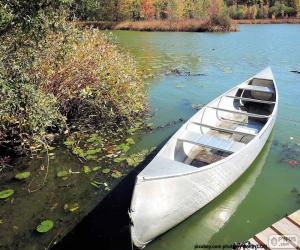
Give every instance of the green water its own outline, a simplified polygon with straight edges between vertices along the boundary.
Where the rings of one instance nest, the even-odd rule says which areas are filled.
[[[273,68],[280,94],[279,113],[272,136],[259,157],[247,172],[240,179],[218,198],[185,221],[147,246],[146,250],[175,249],[193,249],[195,244],[225,244],[245,240],[275,221],[300,207],[300,166],[289,166],[288,160],[300,160],[300,133],[299,128],[300,118],[298,114],[300,103],[300,74],[291,73],[290,70],[300,70],[300,25],[250,25],[240,27],[240,33],[158,33],[115,31],[116,40],[134,56],[147,75],[153,75],[149,80],[149,100],[152,116],[148,122],[163,128],[142,133],[134,138],[136,142],[132,152],[159,145],[180,127],[182,123],[198,110],[192,109],[192,104],[205,104],[231,87],[244,80],[269,65]],[[13,169],[2,174],[0,180],[0,190],[11,188],[16,192],[10,199],[0,201],[0,249],[16,249],[29,250],[47,249],[57,242],[96,206],[108,193],[103,188],[97,189],[89,183],[93,180],[105,182],[113,189],[119,181],[98,171],[88,174],[76,174],[85,165],[107,167],[96,162],[81,162],[65,148],[56,145],[55,156],[50,161],[48,172],[46,166],[47,162],[46,158],[25,158],[17,160]],[[37,234],[34,229],[43,219],[52,219],[55,223],[53,230],[43,235]],[[31,177],[21,182],[13,180],[17,171],[31,170]],[[67,180],[62,180],[56,176],[59,170],[72,171]],[[190,72],[191,76],[182,76],[166,73],[173,69]],[[79,209],[73,213],[66,211],[65,204],[78,203]],[[126,175],[131,169],[116,164],[116,168]],[[299,193],[291,191],[297,189]],[[110,237],[118,239],[116,235]],[[205,75],[192,75],[201,73]]]
[[[280,97],[279,112],[275,127],[272,136],[260,156],[242,178],[210,204],[179,225],[148,245],[146,249],[193,249],[195,244],[229,244],[234,242],[246,240],[283,216],[300,208],[300,194],[292,191],[295,187],[300,192],[300,166],[290,166],[287,161],[291,159],[300,161],[300,118],[299,114],[300,100],[300,74],[291,73],[290,70],[300,70],[300,25],[240,25],[240,32],[234,33],[149,33],[118,31],[114,33],[121,45],[127,48],[145,69],[156,76],[150,79],[149,98],[151,109],[154,115],[149,122],[159,125],[182,118],[187,119],[197,111],[192,108],[192,104],[205,104],[228,89],[267,66],[271,66],[277,82]],[[143,136],[135,147],[156,146],[175,131],[181,124],[164,128]],[[189,76],[165,75],[164,72],[175,68],[195,74],[202,73],[206,76]]]

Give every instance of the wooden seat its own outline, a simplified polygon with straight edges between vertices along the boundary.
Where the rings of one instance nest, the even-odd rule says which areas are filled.
[[[178,140],[194,144],[196,145],[203,146],[223,151],[227,152],[232,153],[236,152],[245,146],[245,144],[243,143],[238,142],[230,140],[223,139],[213,136],[206,134],[202,134],[186,130],[181,134],[181,135]]]

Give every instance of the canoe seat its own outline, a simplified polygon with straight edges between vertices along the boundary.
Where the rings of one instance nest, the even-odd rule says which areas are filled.
[[[246,144],[230,140],[223,139],[218,137],[206,134],[202,134],[186,130],[185,130],[178,139],[178,140],[190,143],[201,146],[204,146],[215,149],[231,153],[233,153],[244,147],[245,145]]]
[[[240,90],[241,89],[247,90],[260,92],[273,94],[275,93],[273,88],[264,86],[250,85],[245,85],[243,86],[239,86]]]

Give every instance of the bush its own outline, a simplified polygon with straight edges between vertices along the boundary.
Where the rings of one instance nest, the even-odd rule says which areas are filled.
[[[229,16],[234,19],[244,19],[246,14],[245,12],[246,12],[245,6],[241,5],[233,5],[228,8],[228,10]]]
[[[231,26],[231,19],[228,15],[224,14],[214,14],[216,15],[212,15],[210,19],[210,24],[213,25],[219,26],[223,28],[225,30],[230,30]]]
[[[285,15],[292,16],[290,15],[295,15],[296,12],[294,8],[286,6],[286,5],[277,1],[276,1],[274,6],[270,7],[269,10],[269,14],[276,17],[284,17]]]
[[[142,83],[142,76],[131,57],[124,51],[120,51],[113,42],[111,37],[106,36],[95,30],[80,31],[76,29],[71,29],[65,39],[61,34],[52,34],[45,38],[45,43],[44,48],[40,53],[39,58],[34,65],[34,75],[39,76],[40,87],[43,92],[47,94],[53,94],[58,100],[62,114],[67,117],[69,121],[81,122],[89,127],[105,127],[107,122],[116,124],[122,121],[131,122],[145,110],[145,95],[144,86]]]
[[[0,156],[11,152],[26,153],[41,147],[49,142],[53,137],[52,133],[60,134],[69,125],[79,128],[98,128],[112,131],[122,125],[126,126],[133,123],[145,110],[144,87],[142,83],[142,77],[134,62],[126,52],[122,51],[114,44],[112,39],[98,31],[87,30],[83,31],[75,28],[66,21],[67,14],[64,7],[73,1],[61,0],[52,1],[46,4],[42,0],[30,1],[14,1],[4,0],[0,6],[0,32],[1,36],[0,59]]]

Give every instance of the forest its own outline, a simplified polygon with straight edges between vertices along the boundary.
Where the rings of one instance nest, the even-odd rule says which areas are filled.
[[[95,1],[91,0],[76,0],[73,5],[72,10],[73,16],[83,20],[112,21],[117,22],[127,20],[131,20],[135,21],[139,20],[164,19],[202,19],[219,12],[225,13],[234,19],[253,19],[285,17],[299,17],[300,13],[300,0],[224,0],[138,0],[99,0]]]

